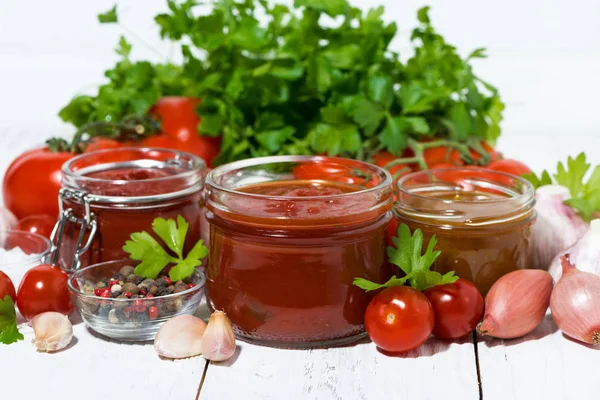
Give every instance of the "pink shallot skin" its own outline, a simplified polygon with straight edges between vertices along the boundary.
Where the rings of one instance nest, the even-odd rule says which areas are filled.
[[[551,296],[550,305],[553,319],[564,334],[572,338],[588,344],[600,345],[600,276],[578,270],[570,262],[570,256],[567,254],[561,258],[563,271],[560,279],[556,285]]]

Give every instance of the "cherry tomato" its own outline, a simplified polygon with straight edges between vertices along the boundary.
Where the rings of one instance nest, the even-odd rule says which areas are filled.
[[[484,148],[483,149],[487,151],[490,157],[490,162],[495,161],[502,159],[502,154],[498,152],[490,145],[488,143],[484,141],[480,141],[480,145]],[[478,164],[478,162],[481,158],[481,157],[480,153],[473,150],[471,150],[470,153],[473,159],[475,164]]]
[[[328,161],[324,160],[301,164],[294,168],[293,172],[296,179],[303,180],[323,180],[333,182],[338,182],[350,184],[361,185],[368,181],[368,172],[361,171],[354,166],[354,160],[340,158],[334,161]]]
[[[49,311],[53,311],[68,315],[73,311],[73,305],[71,301],[67,285],[68,275],[63,271],[58,268],[47,265],[39,265],[29,270],[24,276],[17,293],[17,305],[21,313],[27,320],[31,320],[38,314]]]
[[[4,272],[0,271],[0,300],[4,300],[4,298],[6,295],[10,296],[13,300],[14,302],[17,297],[14,285],[11,280]]]
[[[429,165],[429,169],[443,169],[454,168],[458,168],[458,166],[454,164],[450,163],[439,163],[435,164]]]
[[[503,160],[494,161],[489,164],[488,168],[492,170],[497,171],[508,173],[513,175],[520,176],[524,174],[531,173],[531,169],[523,163],[519,161],[511,159],[501,159]]]
[[[3,197],[6,206],[19,220],[31,215],[44,214],[54,216],[58,216],[58,195],[61,185],[61,165],[75,155],[69,152],[53,152],[46,148],[38,148],[24,153],[17,157],[7,169],[3,183]]]
[[[412,288],[404,286],[398,286],[385,289],[375,296],[368,306],[365,315],[365,327],[370,338],[380,349],[392,353],[399,353],[416,349],[424,343],[432,333],[434,326],[434,319],[433,308],[424,294]]]
[[[128,147],[133,145],[133,142],[121,142],[117,140],[113,139],[106,138],[100,137],[91,138],[84,148],[84,153],[102,150],[119,148],[122,147]]]
[[[387,152],[381,152],[374,155],[373,158],[374,164],[382,168],[384,168],[391,162],[399,158]],[[399,178],[407,174],[411,173],[411,169],[409,165],[405,164],[399,164],[391,167],[387,170],[394,176],[398,173],[400,174],[396,177]]]
[[[25,231],[33,233],[36,233],[45,237],[50,238],[52,231],[58,218],[47,215],[33,215],[20,220],[17,224],[15,228],[16,230]]]
[[[444,146],[434,147],[428,148],[423,151],[423,156],[428,167],[435,164],[448,163],[454,166],[460,166],[464,164],[462,160],[459,152],[455,149],[450,149]]]
[[[200,99],[188,97],[168,96],[160,99],[151,110],[150,113],[161,120],[161,125],[163,133],[177,141],[170,141],[165,138],[160,138],[161,135],[151,137],[142,142],[144,146],[164,147],[189,152],[198,156],[204,160],[210,168],[212,161],[220,153],[221,137],[200,136],[198,132],[198,126],[201,120],[196,111],[196,107],[200,103]]]
[[[472,332],[480,321],[483,315],[484,305],[483,297],[475,285],[470,281],[463,279],[459,279],[451,284],[440,285],[427,289],[424,293],[433,307],[435,321],[433,333],[436,337],[444,339],[456,339],[464,336]]]

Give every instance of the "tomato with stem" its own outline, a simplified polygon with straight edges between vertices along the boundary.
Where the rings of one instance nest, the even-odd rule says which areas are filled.
[[[492,161],[488,166],[489,169],[496,171],[508,173],[516,176],[520,176],[524,174],[531,173],[531,170],[528,166],[521,162],[513,159],[501,159],[503,160]]]
[[[150,110],[150,114],[160,119],[161,127],[163,134],[150,137],[141,142],[143,146],[152,147],[160,147],[167,148],[189,152],[198,156],[204,160],[208,166],[212,166],[212,161],[220,153],[221,138],[217,137],[201,136],[198,132],[198,127],[201,120],[196,111],[196,107],[201,103],[200,99],[190,97],[178,96],[164,96]]]
[[[33,215],[20,220],[17,224],[15,228],[16,230],[25,231],[38,234],[45,237],[49,239],[53,230],[55,224],[58,218],[47,215]]]
[[[384,289],[373,298],[369,304],[365,313],[365,327],[370,338],[381,350],[390,353],[401,353],[416,349],[428,339],[434,328],[434,315],[432,306],[424,294],[412,288],[405,286],[397,286]]]
[[[31,320],[38,314],[49,311],[53,311],[68,315],[73,311],[73,306],[67,285],[68,275],[59,268],[43,264],[35,267],[26,272],[19,287],[17,295],[17,305],[21,313],[27,320]]]
[[[434,317],[435,321],[434,325],[433,334],[438,338],[451,340],[460,338],[474,331],[483,316],[484,306],[484,301],[480,292],[473,283],[465,279],[459,279],[453,283],[441,285],[427,289],[424,293],[433,307]]]
[[[388,152],[379,152],[373,156],[373,160],[374,164],[382,168],[387,169],[390,173],[396,180],[403,176],[412,172],[410,167],[408,164],[402,163],[397,164],[395,163],[388,167],[392,162],[399,160],[399,158]]]
[[[15,288],[13,283],[11,280],[4,272],[0,271],[0,300],[4,300],[6,295],[10,296],[14,301],[17,297]]]
[[[6,207],[15,214],[18,219],[22,219],[28,216],[41,214],[58,216],[58,194],[61,187],[61,168],[63,163],[75,156],[72,152],[53,152],[46,146],[28,151],[20,155],[11,163],[6,172],[3,183],[3,196]]]

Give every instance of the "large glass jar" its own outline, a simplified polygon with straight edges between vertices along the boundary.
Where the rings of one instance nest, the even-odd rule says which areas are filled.
[[[534,191],[532,185],[524,179],[504,173],[474,168],[458,168],[422,171],[407,175],[397,182],[397,202],[394,208],[396,223],[405,223],[413,230],[418,228],[423,232],[425,245],[434,234],[438,242],[436,249],[442,252],[431,269],[441,272],[455,271],[458,276],[474,282],[484,296],[495,281],[509,272],[528,267],[532,225],[536,216],[534,209]]]
[[[386,279],[384,264],[387,225],[391,218],[392,194],[391,176],[384,170],[366,163],[340,158],[301,156],[277,156],[240,161],[216,168],[208,175],[206,189],[207,218],[210,225],[210,248],[207,275],[207,297],[212,308],[226,311],[239,338],[259,344],[282,347],[318,347],[352,342],[364,336],[364,312],[371,296],[352,284],[355,277],[364,277],[377,281]]]
[[[153,235],[151,222],[158,217],[177,219],[178,214],[183,216],[189,224],[185,247],[186,252],[201,238],[200,224],[203,202],[202,192],[205,178],[205,163],[192,154],[167,149],[152,149],[122,148],[98,151],[77,156],[64,164],[62,186],[59,197],[60,215],[53,238],[56,248],[53,261],[69,272],[81,267],[102,262],[123,259],[128,255],[121,249],[132,233],[145,231]]]

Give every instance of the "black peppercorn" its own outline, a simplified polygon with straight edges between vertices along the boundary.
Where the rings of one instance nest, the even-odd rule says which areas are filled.
[[[157,279],[155,283],[158,285],[159,289],[162,288],[167,287],[168,285],[167,281],[165,279],[161,277],[162,278]]]
[[[126,277],[121,274],[121,273],[118,272],[116,273],[112,276],[112,278],[117,280],[120,281],[124,280],[125,278]]]

